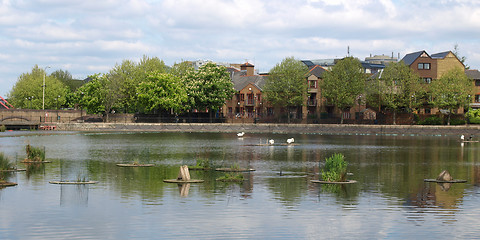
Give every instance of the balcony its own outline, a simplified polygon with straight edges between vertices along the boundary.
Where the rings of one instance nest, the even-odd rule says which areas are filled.
[[[255,101],[252,99],[247,99],[244,104],[246,105],[244,106],[254,106],[255,105]]]

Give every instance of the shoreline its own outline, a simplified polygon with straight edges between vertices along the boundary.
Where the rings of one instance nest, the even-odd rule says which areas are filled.
[[[467,136],[474,135],[480,136],[480,125],[460,125],[456,126],[424,125],[369,125],[347,124],[249,124],[215,123],[56,123],[56,131],[81,131],[94,132],[99,131],[106,132],[110,131],[115,132],[217,132],[232,133],[237,132],[260,133],[321,134],[336,134],[345,135],[354,134],[377,135],[428,135],[432,136],[439,135],[451,136],[458,135],[463,135]]]

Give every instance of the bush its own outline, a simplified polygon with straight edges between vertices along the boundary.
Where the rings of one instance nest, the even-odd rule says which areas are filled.
[[[324,169],[322,171],[322,178],[324,181],[337,182],[346,181],[346,169],[348,164],[345,160],[345,158],[343,154],[335,153],[335,154],[328,158],[326,158],[326,161]]]
[[[0,125],[0,132],[5,132],[6,130],[6,126],[4,125]]]
[[[465,120],[463,119],[451,119],[450,121],[450,125],[465,125]]]
[[[480,109],[472,110],[471,108],[465,115],[465,116],[468,120],[470,124],[480,124]]]
[[[418,124],[421,125],[441,125],[443,124],[443,120],[438,116],[430,116],[426,118],[426,119],[418,121]]]
[[[32,161],[44,161],[45,159],[45,151],[39,148],[31,146],[30,144],[27,144],[26,148],[27,158],[28,159]]]

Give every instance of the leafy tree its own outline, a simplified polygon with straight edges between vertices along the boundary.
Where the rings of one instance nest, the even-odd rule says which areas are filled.
[[[179,77],[169,74],[157,72],[153,72],[150,76],[137,87],[138,97],[139,102],[144,109],[148,112],[150,112],[156,109],[163,109],[167,110],[172,109],[176,112],[184,110],[187,99],[187,93]]]
[[[111,106],[117,106],[125,111],[129,112],[135,109],[136,93],[136,86],[139,81],[137,72],[136,65],[133,61],[127,60],[123,60],[121,64],[116,64],[110,71],[105,80],[105,88],[107,88],[109,92],[106,97]]]
[[[325,72],[324,79],[322,86],[322,92],[325,98],[332,102],[336,107],[343,111],[355,105],[358,98],[363,92],[365,88],[366,76],[363,72],[363,69],[359,60],[352,57],[346,57],[335,64],[331,71]],[[343,125],[343,114],[341,114],[341,122]]]
[[[474,90],[474,86],[472,80],[465,73],[461,68],[456,68],[449,71],[442,76],[438,79],[434,80],[430,86],[430,90],[432,98],[430,102],[432,104],[440,109],[444,109],[448,110],[448,125],[450,125],[450,121],[451,113],[454,109],[467,106],[471,102],[471,98],[473,94]]]
[[[175,76],[182,77],[186,75],[188,71],[193,71],[194,69],[192,65],[192,64],[187,61],[183,61],[179,63],[175,63],[169,71],[169,73]]]
[[[307,85],[305,80],[308,69],[302,62],[297,60],[292,57],[287,57],[280,63],[273,67],[270,71],[264,87],[265,95],[265,99],[275,106],[286,106],[288,111],[288,121],[290,124],[290,108],[299,106],[303,104],[307,91]]]
[[[45,76],[46,73],[44,69],[38,67],[38,65],[35,65],[30,73],[25,73],[21,74],[14,86],[8,95],[9,101],[11,104],[17,108],[21,108],[42,109],[43,105],[43,80],[45,77],[45,109],[52,109],[64,104],[66,100],[66,96],[69,91],[67,87],[62,82],[55,78],[50,76]]]
[[[108,90],[104,87],[104,83],[106,79],[105,75],[96,74],[89,76],[92,80],[82,86],[76,91],[74,95],[75,101],[79,104],[81,108],[86,108],[87,112],[91,114],[103,113],[106,111],[105,102],[105,94]]]
[[[224,66],[217,66],[213,63],[207,63],[198,69],[198,71],[190,70],[187,72],[183,78],[183,82],[187,90],[188,98],[187,107],[191,109],[197,109],[201,111],[208,109],[210,113],[210,117],[212,117],[213,112],[219,109],[224,104],[226,100],[231,98],[235,92],[232,82],[229,75]]]
[[[381,74],[378,85],[378,91],[380,96],[381,102],[380,104],[393,111],[393,124],[396,124],[396,114],[400,108],[410,109],[417,106],[416,98],[414,97],[419,88],[419,76],[409,67],[402,62],[397,62],[388,64]]]

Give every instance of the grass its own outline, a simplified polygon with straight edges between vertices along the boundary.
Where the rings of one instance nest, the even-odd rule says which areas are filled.
[[[190,169],[209,169],[211,168],[210,161],[207,159],[197,159],[196,164],[195,166],[189,166]]]
[[[323,181],[336,182],[342,182],[346,181],[346,169],[348,164],[345,160],[345,158],[343,154],[335,153],[335,154],[328,158],[326,158],[326,161],[324,169],[322,171],[322,177]]]
[[[239,182],[244,181],[244,176],[241,174],[230,174],[228,173],[223,176],[219,178],[215,179],[218,181],[229,182]]]
[[[14,169],[14,167],[13,163],[11,163],[7,157],[2,153],[0,153],[0,170],[10,170]]]
[[[27,159],[31,161],[40,162],[45,161],[45,150],[42,150],[41,148],[30,146],[32,145],[28,144],[26,146]]]

